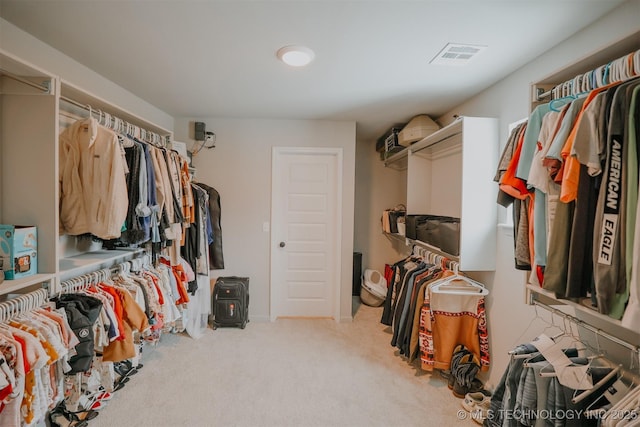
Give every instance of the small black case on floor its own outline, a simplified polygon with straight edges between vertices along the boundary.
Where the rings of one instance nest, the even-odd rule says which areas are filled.
[[[249,296],[249,277],[244,277],[230,276],[217,278],[213,291],[212,300],[212,325],[213,329],[226,326],[245,328],[247,322],[249,322],[248,316]]]

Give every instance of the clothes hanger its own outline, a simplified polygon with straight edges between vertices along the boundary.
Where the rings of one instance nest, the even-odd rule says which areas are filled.
[[[557,102],[562,102],[562,104],[558,106],[560,106],[561,107],[571,102],[576,99],[576,96],[572,95],[568,95],[563,97],[551,100],[549,104],[549,108],[553,111],[555,112],[559,112],[562,111],[556,107],[559,107],[554,104]]]
[[[549,363],[542,367],[539,372],[540,377],[557,377],[558,382],[562,385],[571,389],[582,390],[593,389],[593,382],[590,373],[590,368],[594,360],[601,356],[596,356],[588,358],[582,357],[577,354],[578,358],[571,357],[570,353],[571,349],[562,349],[561,344],[544,336],[539,336],[537,344],[535,341],[531,343],[539,350],[541,354]],[[548,366],[552,368],[552,371],[547,370]]]
[[[515,347],[521,343],[524,336],[528,331],[536,320],[540,319],[544,323],[548,323],[540,314],[538,310],[538,305],[533,304],[535,315],[524,330],[524,331],[515,341],[515,342],[511,347]],[[525,358],[523,357],[517,357],[520,355],[516,354],[516,349],[512,349],[507,352],[507,354],[515,358]]]
[[[37,300],[36,294],[32,293],[29,293],[25,295],[26,299],[22,308],[22,312],[34,310],[36,306]]]
[[[591,77],[593,71],[587,71],[583,76],[582,81],[581,92],[588,92],[592,90],[591,85],[592,80]]]
[[[604,412],[600,418],[600,425],[604,427],[615,425],[623,416],[619,414],[628,415],[632,415],[631,411],[632,409],[637,410],[637,403],[640,398],[640,387],[635,387],[624,395],[620,399]]]
[[[11,299],[7,301],[9,304],[9,314],[8,319],[10,319],[15,316],[17,309],[16,303],[15,299]]]
[[[602,388],[602,386],[612,379],[614,377],[618,376],[622,369],[622,365],[618,365],[612,369],[610,373],[594,384],[592,388],[584,391],[576,395],[577,390],[575,391],[571,400],[574,404],[580,403],[582,401],[597,391]],[[588,406],[591,406],[595,403],[593,403]],[[597,400],[600,399],[601,395]]]
[[[575,96],[581,91],[583,75],[577,75],[573,78],[572,83],[572,91],[571,96]]]
[[[1,305],[0,303],[1,317],[2,322],[6,322],[9,318],[9,307],[5,300]]]
[[[553,312],[550,313],[551,317],[550,320],[545,319],[544,317],[539,314],[537,305],[534,305],[534,308],[536,315],[531,321],[525,330],[525,332],[518,338],[516,342],[521,341],[522,337],[531,326],[536,319],[540,319],[542,322],[548,324],[538,336],[545,335],[552,329],[560,330],[559,332],[549,337],[552,341],[557,342],[561,338],[566,335],[566,331],[561,328],[555,322],[555,313]],[[526,359],[541,354],[537,350],[535,353],[521,354],[513,354],[516,352],[512,350],[508,353],[515,359]]]
[[[485,296],[489,294],[489,290],[481,283],[462,275],[460,275],[456,269],[453,276],[448,276],[433,284],[429,287],[430,291],[434,293],[464,295]]]

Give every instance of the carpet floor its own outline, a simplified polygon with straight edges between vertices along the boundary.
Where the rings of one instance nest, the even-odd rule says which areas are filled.
[[[144,366],[90,423],[90,427],[135,426],[174,427],[239,426],[427,426],[476,425],[470,420],[462,421],[460,400],[454,397],[439,373],[429,374],[413,367],[390,346],[391,330],[379,322],[383,309],[361,305],[357,309],[352,323],[339,323],[325,319],[284,319],[269,323],[250,322],[244,330],[234,328],[208,329],[202,338],[195,340],[185,335],[164,335],[157,347],[145,346],[142,361]]]

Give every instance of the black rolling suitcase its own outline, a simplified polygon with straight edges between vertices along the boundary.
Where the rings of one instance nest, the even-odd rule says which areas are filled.
[[[212,301],[212,312],[213,316],[212,325],[213,329],[225,326],[239,327],[244,329],[248,321],[249,289],[249,277],[240,277],[232,276],[230,277],[219,277],[216,281],[213,292]]]

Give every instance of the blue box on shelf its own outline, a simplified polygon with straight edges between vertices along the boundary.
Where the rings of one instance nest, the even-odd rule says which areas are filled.
[[[0,269],[3,270],[5,279],[9,280],[16,279],[32,275],[37,273],[37,228],[34,226],[25,226],[0,224]]]

